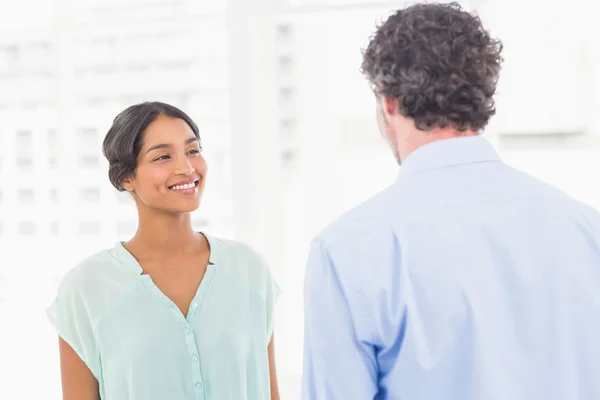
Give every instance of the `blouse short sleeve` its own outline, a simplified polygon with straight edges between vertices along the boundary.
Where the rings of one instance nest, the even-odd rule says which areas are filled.
[[[87,366],[95,377],[99,380],[100,366],[99,357],[95,342],[92,321],[89,311],[91,305],[85,295],[86,289],[85,281],[78,278],[76,271],[72,271],[63,280],[59,286],[57,295],[54,301],[46,311],[48,318],[60,337],[69,344],[80,358]]]
[[[262,254],[253,248],[246,244],[241,242],[229,242],[235,244],[229,248],[229,254],[236,254],[235,258],[240,262],[231,264],[239,265],[240,269],[238,273],[241,276],[245,276],[250,284],[260,295],[264,303],[265,328],[267,345],[271,340],[273,333],[275,321],[275,310],[277,301],[281,292],[280,288],[274,278],[269,264]]]
[[[275,318],[275,311],[276,303],[278,299],[281,292],[280,287],[274,279],[270,271],[267,266],[267,278],[265,295],[265,299],[267,322],[267,340],[269,343],[273,334]]]

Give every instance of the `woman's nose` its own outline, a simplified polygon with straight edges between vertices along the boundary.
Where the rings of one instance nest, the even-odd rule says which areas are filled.
[[[194,167],[191,164],[187,159],[186,157],[181,157],[178,161],[177,165],[176,166],[176,174],[179,175],[190,175],[194,173],[195,171]]]

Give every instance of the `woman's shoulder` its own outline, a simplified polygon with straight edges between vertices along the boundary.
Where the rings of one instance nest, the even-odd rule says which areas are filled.
[[[98,273],[102,266],[105,265],[111,261],[109,250],[102,250],[90,255],[86,256],[80,260],[66,272],[62,279],[61,283],[67,283],[85,280]]]
[[[244,242],[237,240],[219,238],[207,236],[211,247],[211,261],[216,268],[226,272],[229,276],[243,280],[255,289],[261,292],[265,290],[265,287],[270,285],[272,280],[271,268],[263,255],[252,246]]]
[[[266,261],[261,253],[247,243],[237,240],[221,238],[206,235],[210,244],[211,254],[211,258],[220,259],[222,261],[242,258],[246,261],[255,264],[259,264],[259,266],[266,266]]]
[[[122,279],[123,271],[112,247],[109,249],[104,249],[83,258],[67,271],[60,281],[59,286],[59,292],[75,292],[91,294],[96,293],[108,282],[114,282]]]

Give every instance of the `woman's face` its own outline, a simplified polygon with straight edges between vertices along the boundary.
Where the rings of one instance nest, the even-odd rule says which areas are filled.
[[[137,160],[137,166],[135,175],[125,180],[123,186],[134,195],[138,208],[145,207],[158,211],[175,214],[194,211],[198,208],[204,188],[207,171],[207,164],[201,153],[200,144],[194,133],[184,120],[161,115],[147,127],[143,135],[142,144]]]

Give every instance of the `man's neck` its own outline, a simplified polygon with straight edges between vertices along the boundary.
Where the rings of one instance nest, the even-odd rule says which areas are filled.
[[[440,128],[429,131],[419,131],[413,132],[410,136],[410,138],[400,150],[401,159],[404,160],[412,153],[422,146],[436,141],[471,136],[476,136],[479,134],[473,130],[461,131],[452,128]]]

